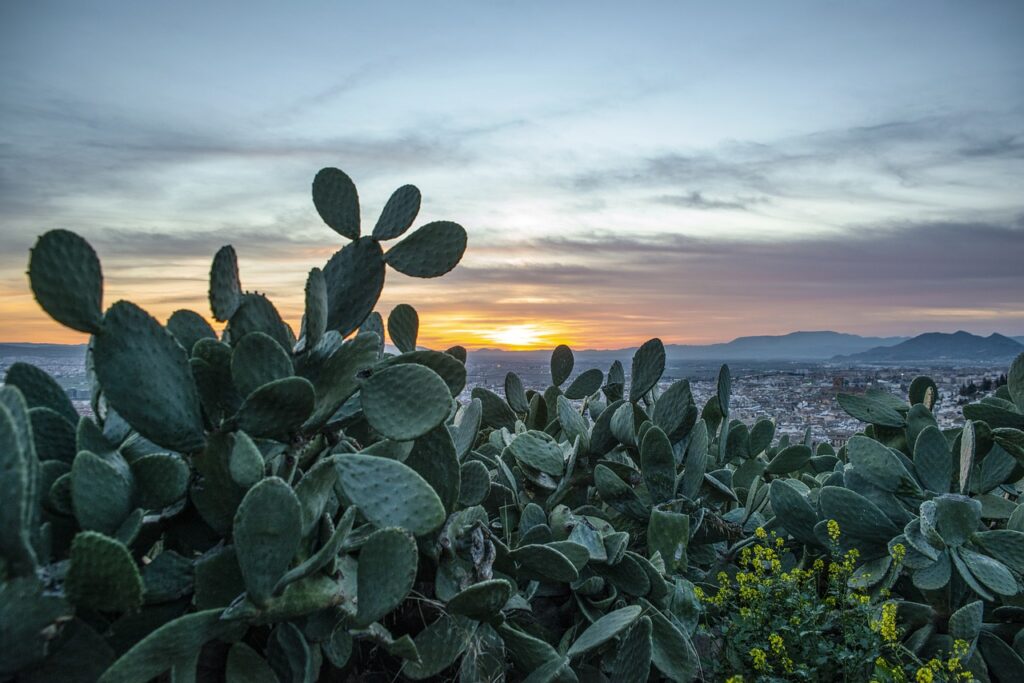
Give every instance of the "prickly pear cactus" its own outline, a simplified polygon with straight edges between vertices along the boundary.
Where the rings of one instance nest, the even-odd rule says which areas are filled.
[[[843,448],[779,438],[767,419],[748,425],[730,417],[731,374],[723,366],[716,395],[699,407],[686,380],[664,383],[665,348],[656,338],[637,349],[628,378],[621,363],[576,373],[572,349],[561,345],[551,356],[551,385],[531,390],[509,372],[502,396],[478,386],[464,405],[466,349],[431,350],[418,347],[419,316],[404,303],[384,317],[375,311],[388,266],[413,277],[443,276],[462,259],[467,233],[454,222],[430,222],[407,235],[420,209],[420,191],[407,184],[393,193],[371,233],[363,234],[356,185],[339,169],[323,169],[313,182],[313,203],[322,220],[348,243],[305,279],[305,313],[297,337],[265,295],[244,291],[235,251],[225,246],[212,259],[209,290],[212,318],[225,324],[220,335],[196,312],[178,311],[164,325],[129,301],[103,308],[100,259],[84,239],[65,230],[43,234],[32,252],[28,276],[39,304],[60,323],[89,334],[95,416],[79,416],[55,380],[23,363],[11,367],[0,390],[0,679],[282,681],[380,680],[689,681],[702,677],[699,589],[710,591],[761,527],[775,532],[786,563],[812,563],[836,544],[859,552],[854,580],[873,596],[891,594],[898,602],[906,648],[939,653],[955,638],[970,643],[970,671],[981,680],[1012,680],[1022,669],[1021,577],[1024,572],[1024,516],[1017,504],[1024,462],[1024,355],[1012,365],[1006,390],[965,408],[965,427],[941,431],[932,413],[938,394],[928,378],[914,380],[907,401],[889,395],[840,396],[840,404],[867,426]],[[384,351],[385,327],[399,354]]]

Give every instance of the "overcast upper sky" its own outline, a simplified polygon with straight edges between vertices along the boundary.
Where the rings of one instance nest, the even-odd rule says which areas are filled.
[[[458,269],[439,280],[415,280],[390,272],[379,310],[407,301],[420,309],[422,342],[432,346],[567,342],[579,347],[623,346],[655,336],[677,343],[723,341],[742,335],[821,329],[884,335],[957,330],[1024,334],[1024,2],[789,2],[623,3],[57,2],[12,0],[0,4],[0,341],[81,341],[37,309],[24,276],[29,246],[46,228],[67,227],[91,240],[104,262],[106,303],[129,297],[162,319],[181,306],[210,315],[205,298],[209,262],[217,247],[232,242],[239,253],[244,287],[265,291],[294,325],[299,321],[305,274],[343,244],[318,218],[309,196],[311,177],[324,165],[348,171],[359,187],[367,231],[393,188],[413,182],[425,195],[418,223],[451,219],[467,227],[470,248]]]

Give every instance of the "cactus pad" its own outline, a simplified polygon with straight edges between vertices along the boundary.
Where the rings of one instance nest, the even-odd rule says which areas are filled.
[[[612,611],[598,619],[580,634],[566,653],[568,657],[572,658],[580,656],[600,646],[621,634],[640,618],[642,611],[641,606],[633,605]]]
[[[167,322],[166,328],[189,354],[197,341],[204,338],[216,339],[216,333],[205,319],[196,312],[186,309],[181,309],[172,313]]]
[[[186,352],[159,323],[140,308],[129,302],[119,300],[106,313],[103,332],[94,337],[93,358],[97,375],[107,399],[120,415],[142,435],[159,445],[181,452],[190,452],[201,448],[204,442],[203,428],[198,395]],[[147,383],[139,382],[139,377],[147,377]]]
[[[313,386],[306,378],[296,377],[288,377],[262,385],[246,398],[238,412],[238,426],[254,437],[269,437],[285,435],[301,426],[314,411],[315,395]]]
[[[447,221],[436,221],[420,227],[390,249],[384,256],[386,263],[405,275],[423,278],[432,278],[441,276],[453,269],[461,259],[466,247],[467,237],[463,227],[455,223]]]
[[[315,208],[326,224],[342,236],[352,240],[358,239],[360,235],[360,211],[358,194],[355,185],[348,175],[339,169],[328,167],[320,170],[314,178],[312,186],[312,195]]]
[[[294,373],[290,356],[273,338],[262,332],[252,332],[239,339],[235,339],[231,363],[231,372],[234,385],[241,396],[246,397],[260,387],[270,382],[290,376]]]
[[[29,408],[43,407],[51,409],[77,426],[79,416],[63,388],[46,372],[30,364],[22,362],[15,362],[8,367],[4,380],[5,385],[16,387],[20,390],[26,403]]]
[[[116,464],[88,451],[83,451],[76,456],[71,470],[71,491],[75,516],[82,528],[100,531],[109,535],[114,534],[132,510],[131,500],[132,484],[126,465],[120,455],[116,456],[120,463]]]
[[[400,441],[415,439],[425,434],[440,424],[450,413],[451,397],[447,386],[439,376],[427,367],[415,364],[397,364],[373,373],[369,378],[363,381],[360,393],[363,411],[371,426],[386,437]]]
[[[629,394],[630,401],[636,403],[653,388],[654,388],[664,372],[666,359],[664,345],[660,339],[654,338],[644,343],[634,354],[632,361],[631,378]]]
[[[143,595],[143,583],[130,552],[122,543],[95,532],[85,531],[76,535],[71,546],[70,561],[65,586],[69,598],[77,607],[114,612],[128,611],[141,607]]]
[[[180,456],[174,454],[155,453],[142,456],[132,461],[130,467],[135,486],[135,501],[138,506],[151,510],[161,510],[179,500],[185,495],[190,474],[188,466]]]
[[[323,270],[327,291],[327,329],[337,331],[345,338],[359,327],[374,308],[382,290],[385,277],[385,266],[382,250],[378,242],[369,238],[360,238],[347,245],[333,255]]]
[[[226,322],[232,317],[240,304],[242,294],[236,253],[233,247],[229,245],[223,247],[216,253],[211,266],[210,276],[209,297],[212,312],[215,319],[221,322]]]
[[[512,594],[512,585],[504,579],[493,579],[474,584],[461,591],[448,601],[448,610],[453,614],[461,615],[479,621],[488,621],[494,618],[508,601]]]
[[[534,469],[557,477],[563,474],[565,466],[564,457],[561,449],[556,441],[546,433],[535,431],[529,431],[518,435],[509,446],[511,453],[520,463]]]
[[[418,315],[415,309],[407,304],[400,304],[394,307],[388,317],[387,326],[388,334],[393,344],[403,353],[415,351],[419,325]]]
[[[301,513],[298,499],[288,484],[275,476],[262,480],[248,491],[238,508],[234,520],[233,531],[238,561],[249,598],[257,605],[265,604],[289,566],[299,546],[301,539]]]
[[[415,541],[404,529],[387,528],[378,530],[368,537],[360,551],[358,560],[357,597],[358,602],[357,623],[365,626],[380,619],[390,612],[404,600],[413,586],[417,570],[418,556]]]
[[[326,281],[322,270],[318,268],[311,268],[305,286],[305,300],[304,333],[307,349],[314,348],[327,330],[328,305]]]
[[[395,190],[384,207],[372,233],[372,238],[383,241],[398,237],[405,233],[411,226],[419,211],[421,202],[421,194],[418,188],[412,185],[405,185]]]
[[[443,505],[435,492],[421,476],[404,464],[387,458],[364,455],[342,455],[337,461],[340,482],[346,495],[372,524],[380,528],[392,526],[404,528],[415,535],[427,534],[444,524],[445,514]]]
[[[85,240],[76,234],[65,230],[52,230],[41,236],[32,250],[29,265],[29,276],[32,289],[38,302],[55,320],[77,331],[96,334],[102,330],[102,290],[103,280],[100,264],[95,252]]]

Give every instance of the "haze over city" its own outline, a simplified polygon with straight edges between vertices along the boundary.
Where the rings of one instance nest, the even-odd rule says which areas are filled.
[[[281,3],[253,2],[244,13],[207,3],[158,4],[35,2],[0,4],[0,341],[81,343],[86,338],[51,321],[33,300],[24,274],[30,245],[47,228],[73,229],[94,244],[104,264],[106,303],[129,297],[162,320],[183,306],[209,316],[206,281],[211,256],[224,243],[236,246],[245,287],[265,291],[297,330],[306,272],[343,245],[310,202],[310,181],[318,168],[337,165],[351,174],[361,192],[364,227],[370,227],[393,188],[412,182],[424,192],[419,223],[455,219],[467,228],[470,245],[460,266],[442,280],[414,280],[391,272],[378,310],[408,301],[420,312],[422,346],[615,348],[658,336],[668,343],[711,343],[745,335],[828,329],[867,335],[912,335],[927,331],[1024,334],[1024,201],[1019,179],[1024,168],[1024,6],[1019,3],[762,3],[617,5],[600,3],[353,6],[324,2],[299,13]]]

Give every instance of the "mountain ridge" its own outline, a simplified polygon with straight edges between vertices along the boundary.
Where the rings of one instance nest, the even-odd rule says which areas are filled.
[[[861,362],[937,361],[947,361],[956,360],[993,362],[1013,359],[1018,354],[1024,351],[1024,345],[1013,338],[996,333],[984,337],[961,330],[954,333],[925,333],[891,346],[880,346],[858,353],[834,357],[832,361]]]

